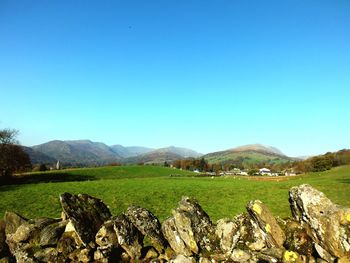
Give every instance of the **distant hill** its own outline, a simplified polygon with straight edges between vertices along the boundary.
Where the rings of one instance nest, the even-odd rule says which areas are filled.
[[[168,147],[162,148],[160,148],[144,154],[130,158],[127,158],[123,161],[126,163],[164,163],[165,161],[169,162],[180,159],[192,157],[195,158],[202,156],[201,154],[197,152],[190,149],[172,146]]]
[[[234,148],[228,150],[211,153],[207,154],[203,156],[209,163],[217,163],[241,165],[245,165],[263,163],[271,163],[269,164],[277,163],[286,162],[294,160],[294,159],[283,154],[280,150],[276,148],[271,146],[267,146],[259,144],[254,144],[250,145],[246,145]]]
[[[120,156],[124,158],[132,157],[144,154],[152,151],[156,149],[154,149],[145,147],[137,146],[125,147],[121,145],[114,145],[110,146],[111,150]]]
[[[40,152],[65,164],[80,165],[94,164],[99,165],[106,164],[119,161],[122,157],[116,153],[109,147],[103,143],[95,142],[88,140],[62,141],[56,140],[32,147],[33,150]]]
[[[65,141],[55,140],[43,144],[37,145],[27,149],[27,151],[33,160],[32,163],[51,163],[59,160],[62,164],[78,166],[93,165],[103,165],[117,162],[122,163],[161,163],[168,161],[190,157],[199,157],[201,154],[190,149],[172,146],[159,149],[155,149],[138,146],[125,147],[121,145],[117,145],[107,146],[106,144],[99,142],[93,142],[89,140],[73,140]]]
[[[238,152],[244,152],[253,151],[257,152],[273,154],[281,156],[286,156],[280,150],[274,147],[266,145],[258,144],[248,144],[250,145],[245,145],[241,146],[231,149],[231,151]]]
[[[58,161],[56,159],[49,156],[41,152],[35,150],[29,147],[21,146],[26,153],[28,154],[32,164],[54,164]]]

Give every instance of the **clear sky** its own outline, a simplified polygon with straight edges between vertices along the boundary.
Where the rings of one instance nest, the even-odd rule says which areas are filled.
[[[233,1],[177,0],[141,1],[22,1],[0,0],[0,128],[10,127],[20,130],[19,142],[29,146],[55,139],[88,139],[109,144],[135,145],[158,147],[173,145],[191,148],[203,153],[231,148],[242,144],[259,143],[275,146],[290,156],[316,154],[350,147],[350,0],[335,0]]]

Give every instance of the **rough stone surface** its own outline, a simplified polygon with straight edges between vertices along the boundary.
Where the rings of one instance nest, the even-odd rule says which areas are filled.
[[[250,214],[260,228],[266,239],[267,245],[270,247],[281,247],[285,240],[285,235],[281,228],[267,206],[259,200],[255,200],[248,203],[247,208],[248,213]]]
[[[204,249],[208,251],[212,251],[212,242],[211,242],[215,235],[215,230],[209,217],[197,202],[193,199],[187,197],[183,197],[179,203],[179,207],[172,212],[178,232],[178,234],[183,241],[190,250],[195,254],[199,253],[199,251]]]
[[[11,212],[6,212],[4,216],[5,228],[5,235],[12,234],[16,231],[18,227],[27,221],[27,219],[15,213]]]
[[[286,238],[285,245],[284,243],[285,248],[289,250],[298,252],[299,254],[311,256],[313,252],[314,243],[311,236],[310,231],[311,231],[306,225],[305,227],[301,225],[297,222],[293,220],[289,220],[286,224],[285,228]]]
[[[126,215],[123,214],[115,218],[114,223],[114,229],[116,233],[118,242],[121,247],[126,251],[131,258],[132,259],[139,259],[141,255],[141,251],[143,244],[143,237],[141,233],[132,223]]]
[[[239,240],[241,234],[240,231],[240,226],[239,222],[233,220],[227,219],[221,219],[217,222],[216,231],[217,232],[215,232],[218,237],[220,241],[220,246],[223,252],[231,252],[236,246]]]
[[[107,206],[99,199],[90,196],[85,194],[74,195],[67,193],[65,193],[60,196],[61,205],[66,216],[70,221],[82,242],[86,245],[91,241],[95,240],[95,236],[97,232],[100,228],[103,223],[111,217],[111,214]]]
[[[135,227],[144,235],[150,238],[152,243],[158,252],[162,252],[167,246],[167,242],[163,235],[161,229],[161,225],[157,217],[156,217],[147,209],[136,206],[132,206],[127,209],[127,215]]]
[[[99,249],[108,249],[115,248],[118,246],[118,242],[116,233],[114,229],[114,221],[112,220],[107,220],[101,227],[97,233],[95,238],[96,242],[96,243],[99,247]]]
[[[65,228],[68,222],[66,221],[62,221],[60,222],[56,222],[47,226],[41,230],[40,235],[40,240],[39,242],[40,246],[44,247],[47,246],[53,246],[57,244],[59,239],[60,239],[65,230]]]
[[[197,261],[192,257],[187,257],[183,255],[179,254],[181,255],[179,255],[174,259],[169,262],[173,263],[194,263]]]
[[[334,204],[321,192],[313,188],[309,185],[304,185],[306,184],[291,188],[289,192],[290,202],[293,217],[302,224],[307,224],[312,231],[313,240],[332,255],[337,257],[341,257],[345,255],[350,251],[349,236],[347,235],[350,222],[350,213],[349,209],[342,208]]]
[[[162,225],[150,211],[139,207],[129,207],[126,213],[111,218],[108,208],[98,199],[84,195],[77,196],[66,194],[61,198],[64,209],[63,217],[59,219],[43,218],[28,220],[14,213],[6,213],[0,224],[0,262],[36,262],[98,262],[102,263],[113,262],[190,262],[213,263],[217,262],[284,263],[338,263],[350,262],[350,210],[334,204],[321,193],[309,186],[304,185],[290,189],[290,199],[293,217],[285,220],[274,218],[266,206],[259,201],[252,201],[247,204],[248,213],[241,214],[231,219],[220,219],[215,226],[197,202],[189,198],[183,198],[176,209],[172,210],[172,216],[164,221]],[[142,242],[146,235],[146,242],[147,247]]]
[[[165,237],[168,241],[171,247],[175,252],[175,253],[180,254],[187,256],[191,256],[192,254],[191,250],[190,248],[186,246],[185,242],[181,239],[180,235],[175,223],[175,218],[171,217],[170,217],[163,222],[162,227],[162,231]]]

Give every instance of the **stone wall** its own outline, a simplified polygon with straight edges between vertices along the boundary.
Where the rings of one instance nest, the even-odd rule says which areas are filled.
[[[333,204],[325,195],[308,185],[301,185],[290,189],[289,196],[292,218],[284,220],[274,217],[267,206],[259,200],[251,201],[247,205],[247,212],[230,219],[222,219],[214,224],[206,213],[195,200],[185,197],[180,201],[178,207],[172,211],[172,215],[162,223],[149,211],[141,207],[131,206],[121,215],[113,216],[106,205],[99,199],[84,194],[74,195],[66,193],[59,197],[63,211],[60,219],[48,218],[28,219],[11,212],[6,212],[4,219],[0,221],[0,262],[204,262],[350,262],[350,209]]]

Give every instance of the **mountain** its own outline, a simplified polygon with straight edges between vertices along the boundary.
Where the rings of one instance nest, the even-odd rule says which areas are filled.
[[[231,149],[232,151],[237,152],[243,152],[252,151],[266,153],[278,155],[282,156],[286,156],[280,150],[274,147],[266,145],[258,144],[248,144],[250,145],[245,145],[241,146]]]
[[[21,146],[26,153],[28,154],[32,164],[54,164],[58,161],[56,159],[49,156],[41,152],[35,150],[29,147]]]
[[[125,147],[121,145],[117,145],[107,146],[106,144],[99,142],[93,142],[89,140],[71,140],[65,141],[55,140],[43,144],[37,145],[27,149],[28,152],[33,160],[32,163],[52,163],[52,160],[55,161],[59,160],[62,164],[82,166],[87,165],[103,165],[115,162],[130,163],[162,163],[165,161],[169,161],[191,157],[199,157],[201,154],[190,149],[171,146],[165,148],[155,149],[137,146]]]
[[[251,164],[266,163],[272,164],[275,163],[283,163],[288,162],[294,160],[294,159],[285,155],[278,149],[274,147],[258,144],[247,145],[241,146],[227,150],[207,154],[203,156],[209,163],[214,163],[233,164],[239,166],[243,166]]]
[[[169,147],[161,148],[160,148],[144,154],[129,158],[127,158],[122,162],[129,163],[164,163],[165,161],[170,162],[176,160],[187,158],[191,157],[196,158],[201,156],[201,154],[197,152],[190,149],[172,146]]]
[[[111,148],[104,144],[99,142],[93,142],[89,140],[85,140],[63,141],[56,140],[32,147],[32,149],[36,151],[44,154],[61,162],[65,164],[80,165],[88,165],[94,164],[99,165],[106,164],[119,161],[122,157],[113,151]]]
[[[132,157],[150,152],[154,150],[156,150],[155,149],[144,147],[137,146],[125,147],[121,145],[114,145],[110,146],[111,150],[120,156],[124,158]]]
[[[203,155],[193,150],[186,148],[171,146],[168,147],[157,149],[151,152],[163,153],[167,152],[175,154],[180,156],[184,158],[192,157],[195,158],[202,156]]]

